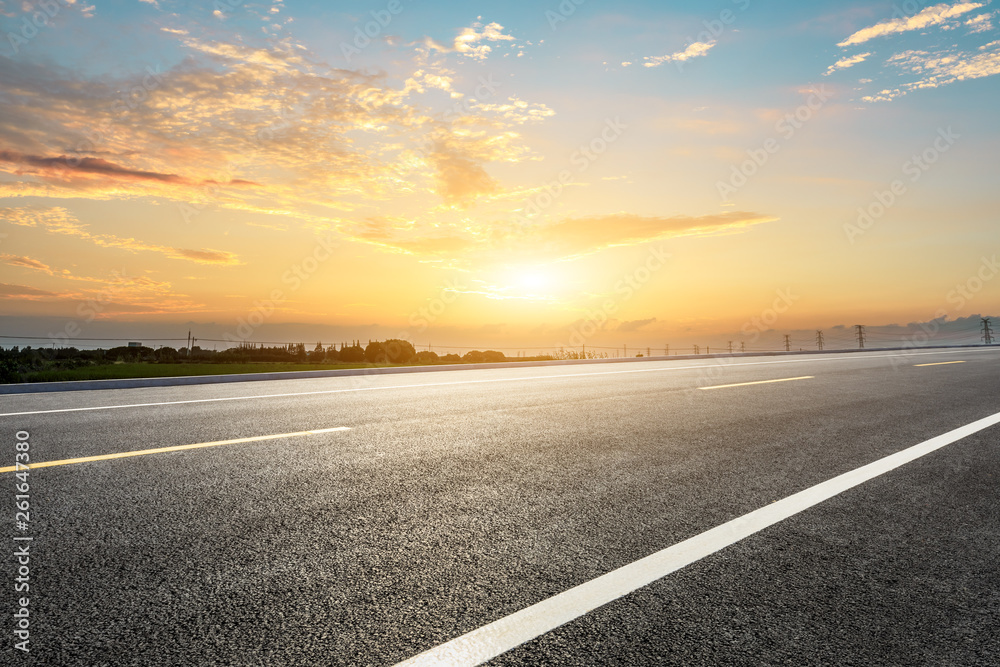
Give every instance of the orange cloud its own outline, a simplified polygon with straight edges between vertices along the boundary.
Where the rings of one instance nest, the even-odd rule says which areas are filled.
[[[309,51],[276,43],[263,49],[181,35],[180,41],[193,55],[169,71],[148,70],[141,80],[95,80],[36,63],[14,63],[0,59],[0,86],[5,90],[0,127],[0,168],[20,178],[0,185],[0,194],[116,200],[149,197],[285,216],[308,226],[331,221],[339,214],[387,197],[437,191],[448,206],[465,207],[499,189],[485,169],[490,160],[517,160],[528,153],[513,127],[552,116],[549,107],[497,94],[498,84],[486,82],[475,88],[476,96],[443,113],[420,97],[437,88],[457,100],[466,96],[454,89],[453,73],[417,54],[413,63],[400,62],[396,75],[335,68],[306,57]],[[475,26],[475,40],[461,39],[461,44],[477,46],[507,40],[499,25]],[[141,92],[124,98],[120,90]]]
[[[0,299],[18,299],[35,300],[52,298],[62,296],[53,292],[24,285],[0,283]]]
[[[755,225],[778,220],[774,216],[738,211],[700,216],[641,216],[629,214],[618,214],[567,219],[557,223],[539,228],[531,240],[547,250],[549,254],[565,258],[588,255],[611,247],[633,245],[671,237],[724,233],[744,230]]]
[[[0,149],[0,161],[39,169],[43,175],[54,173],[64,178],[68,175],[75,176],[94,176],[125,180],[150,181],[199,187],[209,185],[220,185],[218,181],[211,179],[196,181],[177,175],[130,169],[100,158],[84,157],[69,157],[65,155],[47,157],[23,154],[16,151]],[[256,186],[260,184],[242,179],[232,179],[225,183],[231,186]]]
[[[24,256],[19,256],[5,253],[0,255],[0,261],[13,266],[19,266],[41,271],[51,275],[53,272],[49,266],[40,261]]]
[[[413,225],[399,226],[385,219],[371,219],[351,229],[346,226],[343,230],[357,240],[418,256],[459,260],[472,258],[502,260],[511,258],[541,260],[570,259],[596,253],[613,247],[636,245],[673,237],[741,232],[756,225],[777,220],[776,217],[750,212],[735,211],[701,216],[641,216],[621,213],[612,215],[565,219],[556,223],[531,226],[498,223],[482,230],[453,229],[448,233]]]
[[[81,223],[68,211],[62,207],[40,208],[21,207],[15,208],[0,209],[0,217],[14,225],[42,228],[51,233],[74,236],[87,240],[101,247],[126,249],[132,251],[148,251],[160,253],[172,258],[185,260],[203,264],[237,265],[241,263],[237,255],[224,251],[208,249],[187,249],[146,243],[132,238],[125,238],[110,234],[92,234],[86,230],[87,225]]]

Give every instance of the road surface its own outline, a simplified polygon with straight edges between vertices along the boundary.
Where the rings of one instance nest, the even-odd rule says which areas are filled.
[[[670,361],[483,370],[7,396],[0,398],[0,468],[13,466],[18,431],[30,442],[30,520],[22,531],[14,523],[15,471],[0,473],[7,551],[30,543],[30,593],[13,593],[18,561],[6,558],[4,665],[360,665],[439,664],[546,665],[745,664],[998,664],[1000,648],[1000,425],[1000,349]],[[17,651],[11,625],[20,595],[30,595],[30,654]],[[659,559],[645,575],[651,583],[627,584],[651,554]],[[912,452],[913,461],[862,468],[901,452]],[[845,485],[816,500],[826,481],[845,479]],[[932,451],[911,449],[931,440]]]

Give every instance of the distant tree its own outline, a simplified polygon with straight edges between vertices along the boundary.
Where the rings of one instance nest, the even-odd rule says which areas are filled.
[[[388,339],[382,344],[384,349],[386,359],[389,363],[398,364],[404,364],[409,362],[417,355],[413,345],[408,341],[397,339]]]
[[[483,353],[483,361],[487,363],[497,363],[506,361],[506,356],[502,352],[494,350],[488,350]]]
[[[365,349],[356,343],[351,346],[342,347],[338,354],[339,361],[349,363],[356,363],[365,361]]]
[[[440,358],[435,352],[425,350],[416,353],[415,360],[417,363],[424,364],[433,364],[439,362]]]
[[[301,362],[307,360],[308,356],[304,343],[299,343],[294,346],[294,353],[296,360]]]
[[[151,348],[144,346],[137,347],[119,346],[105,351],[104,357],[109,361],[114,362],[119,360],[129,362],[138,362],[145,358],[155,358],[155,351]],[[201,351],[199,347],[194,347],[195,352]]]
[[[339,361],[339,355],[335,345],[331,345],[326,349],[325,356],[325,361]]]
[[[14,351],[4,354],[0,361],[0,383],[7,384],[20,382],[21,378],[19,365],[15,357],[17,353],[15,347]]]
[[[453,353],[449,353],[441,357],[439,361],[446,363],[461,363],[463,359],[458,355]]]
[[[156,354],[157,360],[162,361],[172,361],[176,359],[178,355],[177,350],[171,347],[162,347],[156,350]]]
[[[370,341],[364,351],[364,356],[367,361],[371,363],[385,363],[386,359],[386,353],[384,345],[377,341]]]
[[[326,355],[325,349],[323,347],[322,343],[318,342],[315,347],[313,351],[309,354],[309,360],[315,363],[322,362]]]
[[[486,360],[483,352],[478,350],[473,350],[468,352],[462,356],[462,361],[466,363],[482,363]]]

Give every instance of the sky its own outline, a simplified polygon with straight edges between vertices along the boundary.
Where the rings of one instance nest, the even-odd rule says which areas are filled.
[[[975,2],[601,2],[589,0],[538,2],[177,2],[169,0],[1,0],[0,10],[0,320],[6,335],[39,336],[70,345],[101,336],[185,338],[187,333],[226,340],[339,340],[397,337],[422,345],[484,347],[677,346],[718,340],[751,342],[783,332],[846,331],[853,325],[912,328],[922,322],[963,322],[973,333],[980,314],[999,313],[998,246],[1000,7],[990,0]]]

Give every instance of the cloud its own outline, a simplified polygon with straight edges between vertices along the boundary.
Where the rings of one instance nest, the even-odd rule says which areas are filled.
[[[1000,40],[979,47],[975,52],[966,52],[951,50],[932,52],[916,50],[910,50],[892,56],[886,63],[917,76],[916,80],[907,83],[897,88],[885,89],[862,99],[868,102],[890,101],[915,90],[940,87],[960,81],[977,79],[1000,74]]]
[[[79,221],[68,211],[61,207],[39,208],[21,207],[15,208],[0,209],[0,219],[15,225],[40,228],[50,233],[73,236],[86,240],[100,247],[125,249],[131,251],[147,251],[159,253],[171,258],[185,260],[203,264],[228,265],[236,265],[241,263],[237,255],[224,251],[208,249],[194,249],[180,248],[147,243],[133,238],[125,238],[110,234],[93,234],[86,230],[87,226]]]
[[[648,325],[656,322],[658,318],[651,318],[621,322],[617,327],[616,330],[620,332],[633,332],[639,330]]]
[[[488,162],[517,162],[527,157],[527,151],[519,147],[515,143],[519,135],[513,132],[496,133],[485,130],[475,131],[463,128],[441,128],[432,134],[426,156],[434,171],[436,193],[442,197],[447,205],[459,208],[468,208],[480,197],[498,194],[501,190],[499,183],[486,172],[483,165]]]
[[[529,226],[498,223],[482,229],[454,228],[446,230],[385,218],[367,220],[365,225],[344,230],[357,240],[428,259],[472,260],[484,264],[516,257],[521,261],[550,261],[571,259],[596,253],[613,247],[637,245],[667,238],[683,236],[737,233],[756,225],[778,220],[773,216],[741,211],[701,216],[643,216],[621,213],[611,215],[564,219],[554,223]]]
[[[437,190],[448,205],[471,205],[479,194],[493,190],[486,162],[519,160],[528,154],[513,126],[551,118],[552,109],[513,97],[497,102],[495,86],[471,84],[477,98],[443,114],[438,101],[420,98],[429,89],[441,89],[458,100],[454,75],[417,52],[413,62],[397,61],[394,74],[330,67],[290,41],[275,40],[265,48],[252,48],[222,39],[204,40],[173,27],[156,32],[158,38],[175,41],[191,55],[169,70],[153,68],[118,78],[92,76],[46,63],[0,60],[0,170],[17,177],[0,182],[0,195],[112,200],[148,198],[287,217],[310,227],[329,223],[344,212],[395,196]],[[476,25],[458,42],[460,51],[509,40],[498,24]]]
[[[695,42],[691,44],[682,51],[668,55],[651,57],[645,57],[643,66],[649,68],[657,67],[667,62],[681,62],[689,60],[693,58],[705,56],[718,42],[713,40],[708,42]]]
[[[71,158],[64,155],[49,157],[27,155],[14,151],[0,149],[0,161],[36,168],[45,171],[73,172],[83,174],[91,174],[116,178],[142,180],[150,180],[168,183],[188,183],[185,179],[173,174],[166,174],[128,169],[102,159],[89,157],[79,158]]]
[[[6,299],[13,298],[35,300],[43,297],[47,298],[61,296],[53,292],[23,285],[0,283],[0,298]]]
[[[970,27],[969,33],[973,34],[990,31],[994,29],[991,19],[993,15],[990,13],[986,13],[975,16],[967,21],[963,24]]]
[[[571,218],[539,228],[531,240],[532,245],[536,244],[550,254],[563,258],[583,256],[613,247],[635,245],[671,237],[710,234],[741,231],[755,225],[777,220],[776,217],[741,211],[699,216],[641,216],[621,213],[612,215]]]
[[[18,266],[41,271],[50,275],[54,274],[52,269],[47,265],[40,261],[28,257],[2,253],[0,256],[0,261],[13,266]]]
[[[493,194],[499,190],[499,184],[490,176],[467,150],[459,144],[450,143],[446,141],[435,141],[429,155],[435,170],[438,194],[449,204],[467,207],[479,196]]]
[[[864,43],[878,37],[918,30],[945,23],[950,19],[983,7],[985,3],[972,3],[968,2],[951,5],[943,3],[928,7],[913,16],[897,18],[886,21],[859,30],[837,45],[843,47]]]
[[[225,251],[209,250],[200,250],[180,248],[166,248],[159,246],[145,246],[141,249],[152,249],[158,252],[162,252],[170,257],[181,259],[185,259],[204,264],[220,264],[231,265],[240,263],[237,256],[231,253]]]
[[[492,51],[492,47],[481,42],[515,41],[515,37],[503,33],[504,27],[495,22],[484,25],[476,21],[471,27],[463,28],[453,41],[451,46],[444,45],[428,37],[424,38],[423,43],[428,49],[448,53],[458,53],[474,59],[485,60]]]
[[[864,61],[867,57],[871,55],[871,52],[867,52],[862,54],[859,54],[842,58],[828,68],[824,75],[827,76],[838,70],[849,68]]]

